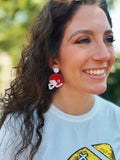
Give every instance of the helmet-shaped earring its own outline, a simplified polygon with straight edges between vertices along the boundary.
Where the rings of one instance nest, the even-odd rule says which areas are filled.
[[[57,73],[59,73],[59,68],[57,67],[56,66],[53,70],[54,72],[55,73],[50,76],[48,86],[49,90],[51,90],[55,88],[55,87],[58,88],[63,85],[63,79],[61,75]]]

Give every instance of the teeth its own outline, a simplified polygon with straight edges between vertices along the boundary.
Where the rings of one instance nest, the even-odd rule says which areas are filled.
[[[99,70],[86,70],[85,72],[89,74],[99,75],[103,74],[105,70],[103,69]]]

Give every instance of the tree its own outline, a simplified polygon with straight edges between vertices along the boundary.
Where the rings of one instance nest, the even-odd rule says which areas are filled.
[[[22,0],[24,1],[16,0],[10,0],[12,1],[6,0],[0,0],[1,5],[0,8],[0,50],[6,51],[12,58],[14,63],[16,64],[20,56],[20,54],[23,43],[25,43],[26,37],[26,33],[29,26],[38,12],[44,4],[45,0]]]

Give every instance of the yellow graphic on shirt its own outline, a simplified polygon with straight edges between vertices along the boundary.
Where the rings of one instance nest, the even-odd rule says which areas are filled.
[[[99,144],[97,145],[93,145],[94,149],[95,148],[103,154],[108,158],[111,160],[115,160],[115,158],[113,152],[113,151],[110,145],[106,144]]]
[[[83,148],[81,149],[75,153],[73,153],[75,154],[71,156],[68,160],[102,160],[98,157],[92,152],[88,149],[87,148]]]
[[[103,155],[109,159],[110,160],[115,160],[114,154],[112,148],[109,144],[98,144],[96,145],[92,145],[92,147],[93,147],[102,154],[99,154],[99,156],[95,153],[97,153],[94,149],[94,153],[90,150],[87,148],[86,147],[82,148],[74,153],[68,160],[103,160],[102,155]]]

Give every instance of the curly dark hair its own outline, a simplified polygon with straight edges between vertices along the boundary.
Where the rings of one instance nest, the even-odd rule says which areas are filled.
[[[19,149],[17,145],[17,153],[15,156],[15,160],[17,159],[17,156],[27,149],[29,145],[32,145],[29,157],[30,160],[32,160],[39,147],[41,143],[42,137],[42,129],[44,125],[44,113],[48,110],[54,94],[57,89],[51,90],[48,89],[48,82],[49,76],[53,73],[49,66],[49,62],[50,58],[54,59],[59,56],[59,50],[66,25],[71,19],[74,14],[78,8],[82,5],[88,4],[97,5],[104,11],[106,15],[111,27],[112,27],[112,23],[107,7],[106,0],[49,0],[42,9],[39,14],[34,21],[31,26],[28,33],[29,37],[28,38],[28,44],[25,48],[24,46],[18,66],[16,68],[16,76],[14,80],[10,83],[10,88],[5,91],[5,96],[0,99],[1,117],[0,124],[0,128],[1,128],[7,116],[10,115],[18,120],[21,115],[22,117],[22,122],[20,128],[20,134],[23,140],[19,144]],[[37,121],[33,116],[37,117]]]

